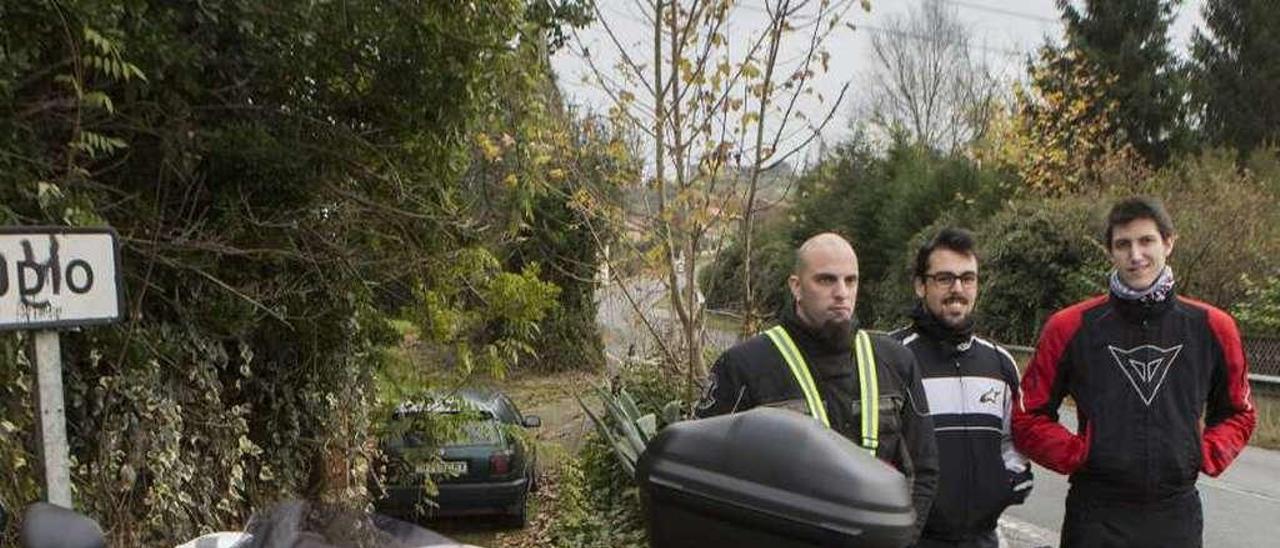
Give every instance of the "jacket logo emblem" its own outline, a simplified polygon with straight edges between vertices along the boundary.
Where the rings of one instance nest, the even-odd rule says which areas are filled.
[[[1108,345],[1110,352],[1119,368],[1123,372],[1146,405],[1150,405],[1161,388],[1169,370],[1184,345],[1162,348],[1151,345],[1144,345],[1128,349],[1123,349]]]
[[[979,399],[979,403],[995,403],[1002,393],[1000,388],[993,387],[982,394]]]

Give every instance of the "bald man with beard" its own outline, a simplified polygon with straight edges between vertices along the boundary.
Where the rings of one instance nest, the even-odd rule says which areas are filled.
[[[811,237],[797,251],[795,267],[787,282],[795,305],[782,309],[779,324],[725,351],[713,365],[707,389],[694,414],[700,418],[742,411],[758,406],[780,407],[812,416],[902,472],[909,480],[916,517],[913,541],[919,534],[930,509],[938,478],[938,462],[932,422],[914,354],[892,338],[858,331],[854,314],[859,279],[857,256],[847,240],[830,232]],[[875,381],[864,399],[859,377],[864,376]],[[879,424],[873,424],[863,416],[875,416],[870,404],[878,408]]]

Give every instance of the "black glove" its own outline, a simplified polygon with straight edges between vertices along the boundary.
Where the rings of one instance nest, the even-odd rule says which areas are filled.
[[[1010,504],[1022,504],[1031,492],[1033,484],[1033,476],[1031,470],[1031,465],[1028,463],[1023,471],[1009,474],[1009,479],[1011,490],[1011,500]]]

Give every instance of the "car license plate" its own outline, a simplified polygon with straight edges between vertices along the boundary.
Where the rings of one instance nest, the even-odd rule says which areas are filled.
[[[466,474],[468,470],[468,465],[467,461],[437,461],[419,467],[419,473],[441,476],[461,476]]]

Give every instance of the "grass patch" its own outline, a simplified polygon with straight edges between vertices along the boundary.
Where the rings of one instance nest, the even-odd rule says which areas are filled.
[[[1255,393],[1254,400],[1257,412],[1257,426],[1250,441],[1250,445],[1275,450],[1280,450],[1280,396],[1259,394]]]
[[[587,373],[568,375],[548,375],[535,372],[522,372],[517,377],[509,378],[504,384],[504,389],[523,411],[561,400],[573,402],[571,395],[579,390],[586,389],[598,381],[597,377]]]
[[[548,441],[544,441],[538,443],[538,463],[539,473],[544,475],[552,472],[562,466],[564,462],[573,457],[573,453],[571,449],[558,442]]]
[[[708,330],[715,330],[735,334],[739,332],[742,324],[741,319],[731,315],[708,311],[705,317],[706,321],[706,326]]]

